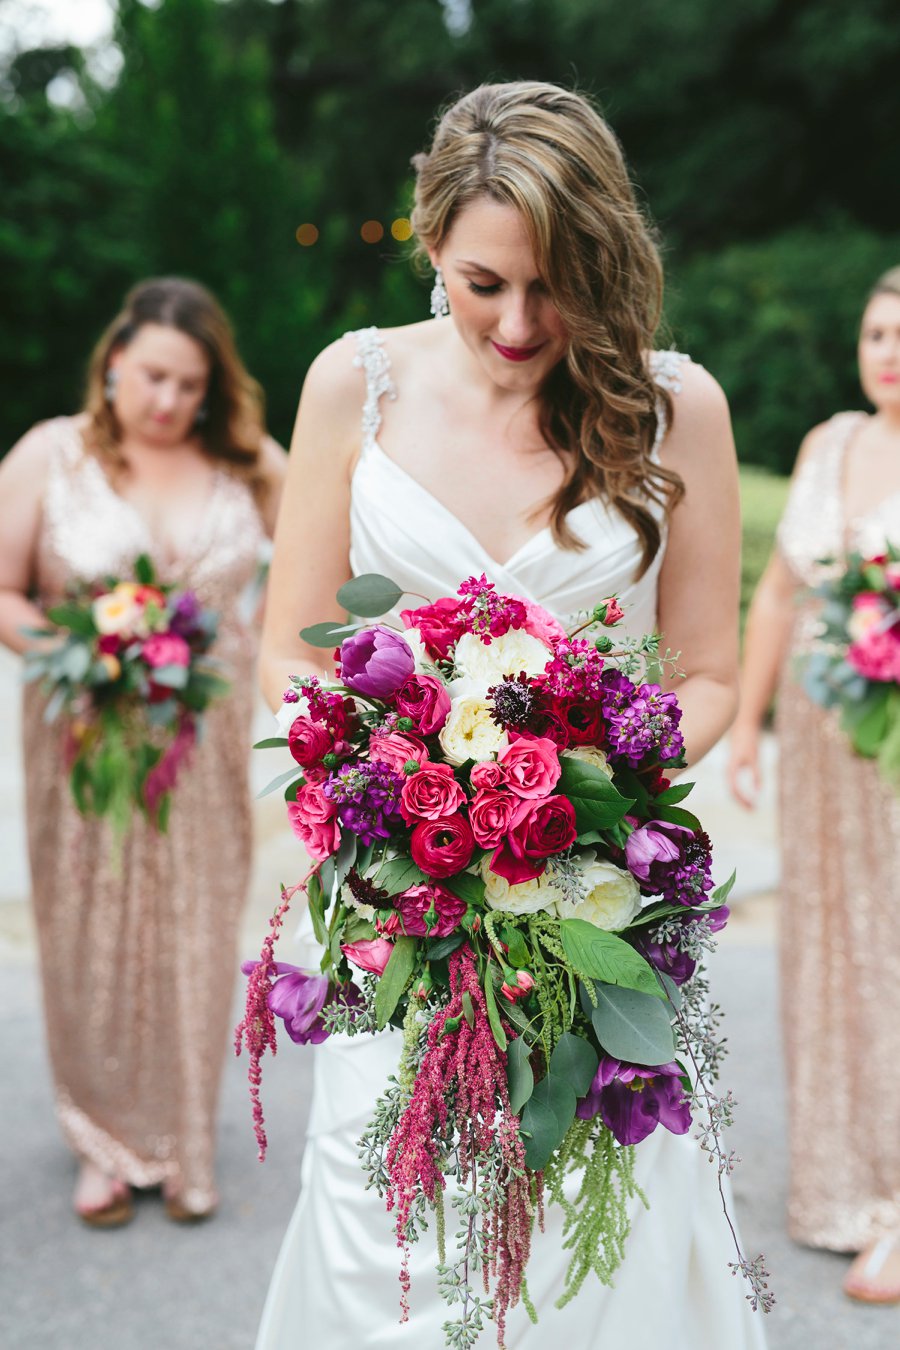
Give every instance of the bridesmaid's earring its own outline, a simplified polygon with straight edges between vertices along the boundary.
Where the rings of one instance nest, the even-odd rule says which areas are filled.
[[[113,405],[119,380],[119,373],[115,368],[109,367],[106,372],[104,382],[104,394],[107,404]]]
[[[450,312],[447,292],[441,269],[436,267],[434,283],[431,293],[430,304],[431,312],[434,318],[440,318],[448,316]]]

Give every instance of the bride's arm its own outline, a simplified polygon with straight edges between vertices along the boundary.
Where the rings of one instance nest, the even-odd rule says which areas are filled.
[[[353,366],[351,343],[340,340],[317,356],[305,380],[292,439],[288,469],[277,522],[267,595],[260,664],[260,680],[265,697],[273,710],[279,708],[289,674],[331,676],[330,652],[308,646],[299,639],[299,629],[318,621],[341,618],[334,599],[337,589],[350,578],[349,545],[350,478],[358,449],[364,388],[362,376]]]
[[[684,711],[682,723],[689,763],[696,763],[721,737],[735,717],[738,693],[738,623],[740,580],[740,516],[737,465],[727,403],[719,385],[701,366],[685,366],[682,392],[674,398],[674,423],[663,447],[662,462],[682,475],[686,493],[672,514],[667,548],[660,576],[659,625],[663,635],[662,649],[680,653],[679,666],[687,678],[669,680]]]

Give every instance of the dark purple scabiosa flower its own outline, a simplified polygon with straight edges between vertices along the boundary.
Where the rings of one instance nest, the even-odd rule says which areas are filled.
[[[626,677],[614,671],[605,671],[602,680],[602,706],[607,725],[608,752],[611,758],[624,760],[630,767],[637,767],[647,756],[652,755],[662,761],[677,759],[683,751],[683,738],[678,727],[682,715],[675,693],[664,693],[656,683],[636,686]]]
[[[533,683],[525,673],[515,675],[504,675],[501,683],[487,689],[487,700],[491,707],[491,718],[503,728],[524,731],[529,729],[530,718],[539,710]]]
[[[639,882],[642,892],[649,895],[661,895],[667,902],[694,906],[700,902],[713,885],[711,874],[712,853],[709,836],[666,821],[652,821],[629,834],[625,849],[626,863],[630,872]]]
[[[333,985],[325,975],[310,973],[289,963],[275,962],[271,967],[277,977],[270,990],[267,1001],[270,1011],[283,1020],[287,1033],[293,1041],[299,1044],[319,1044],[327,1038],[328,1033],[323,1025],[321,1014],[328,1003],[338,999],[348,1005],[357,1005],[363,1001],[359,990],[351,984],[339,988]],[[249,976],[259,963],[254,960],[242,964],[242,972]]]
[[[457,593],[462,597],[461,614],[466,630],[478,636],[488,645],[493,637],[503,636],[512,629],[524,627],[527,616],[526,604],[520,599],[499,594],[483,573],[480,577],[470,577],[461,584]]]
[[[330,776],[322,786],[326,796],[336,804],[339,822],[358,835],[362,843],[369,844],[378,839],[388,838],[392,830],[403,824],[400,809],[401,791],[406,778],[382,761],[344,764]]]
[[[385,699],[396,693],[413,672],[415,662],[412,650],[401,634],[382,625],[375,625],[349,636],[341,644],[339,661],[340,677],[347,687],[364,696],[377,699]]]
[[[685,1134],[690,1127],[691,1116],[681,1080],[682,1071],[675,1062],[655,1067],[646,1067],[625,1063],[603,1054],[588,1095],[578,1101],[577,1116],[585,1120],[593,1119],[598,1113],[621,1145],[638,1144],[660,1125],[675,1134]]]

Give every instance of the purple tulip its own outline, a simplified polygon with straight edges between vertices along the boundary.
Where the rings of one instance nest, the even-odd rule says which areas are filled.
[[[203,630],[201,621],[202,611],[198,598],[192,590],[186,590],[179,596],[173,610],[170,622],[170,630],[188,640]]]
[[[669,822],[655,820],[633,831],[626,842],[625,853],[627,866],[645,894],[660,894],[671,903],[696,905],[712,887],[711,871],[711,845],[707,835]]]
[[[358,1003],[360,999],[359,991],[351,985],[338,990],[325,975],[311,974],[289,963],[275,962],[272,967],[278,977],[272,985],[267,999],[269,1010],[283,1020],[288,1034],[297,1044],[319,1044],[329,1036],[321,1020],[321,1014],[326,1004],[338,996],[347,1003]],[[249,975],[258,963],[252,961],[242,964],[243,973]]]
[[[385,699],[396,693],[413,672],[415,663],[412,650],[400,633],[381,625],[375,625],[350,636],[342,642],[340,650],[340,671],[343,682],[347,687],[367,697]]]
[[[657,969],[668,976],[677,986],[685,983],[695,972],[697,961],[682,949],[677,939],[662,943],[652,940],[648,935],[641,935],[634,942],[636,949]],[[709,931],[714,934],[724,928],[730,912],[725,905],[705,913],[690,911],[679,921],[685,927],[701,919],[705,920]]]
[[[674,1134],[684,1134],[689,1130],[691,1122],[690,1106],[686,1100],[679,1066],[674,1062],[655,1067],[645,1067],[625,1063],[603,1054],[588,1095],[578,1101],[577,1114],[581,1119],[590,1120],[599,1113],[618,1142],[624,1146],[639,1143],[661,1125]]]

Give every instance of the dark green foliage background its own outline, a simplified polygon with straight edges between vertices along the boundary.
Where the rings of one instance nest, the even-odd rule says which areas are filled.
[[[574,84],[596,96],[619,134],[664,242],[669,279],[666,334],[716,373],[731,399],[741,458],[785,472],[807,427],[839,408],[860,405],[853,348],[864,293],[881,270],[900,261],[900,178],[896,132],[900,121],[900,29],[893,0],[742,0],[733,7],[709,0],[472,0],[473,21],[465,35],[450,36],[439,0],[173,0],[148,10],[139,0],[120,0],[117,40],[125,58],[122,75],[111,91],[93,86],[76,49],[21,52],[7,73],[0,109],[0,263],[5,293],[0,320],[0,448],[6,449],[33,421],[78,407],[88,350],[133,281],[151,274],[185,273],[212,285],[233,317],[246,361],[267,390],[271,428],[286,443],[305,369],[318,349],[350,326],[403,323],[427,313],[427,283],[408,265],[408,246],[363,244],[358,227],[368,218],[389,222],[410,209],[410,156],[424,145],[437,108],[455,93],[488,78],[536,77]],[[62,70],[75,71],[85,92],[85,109],[65,113],[47,102],[47,82]],[[307,220],[321,229],[315,247],[299,248],[294,230]]]

